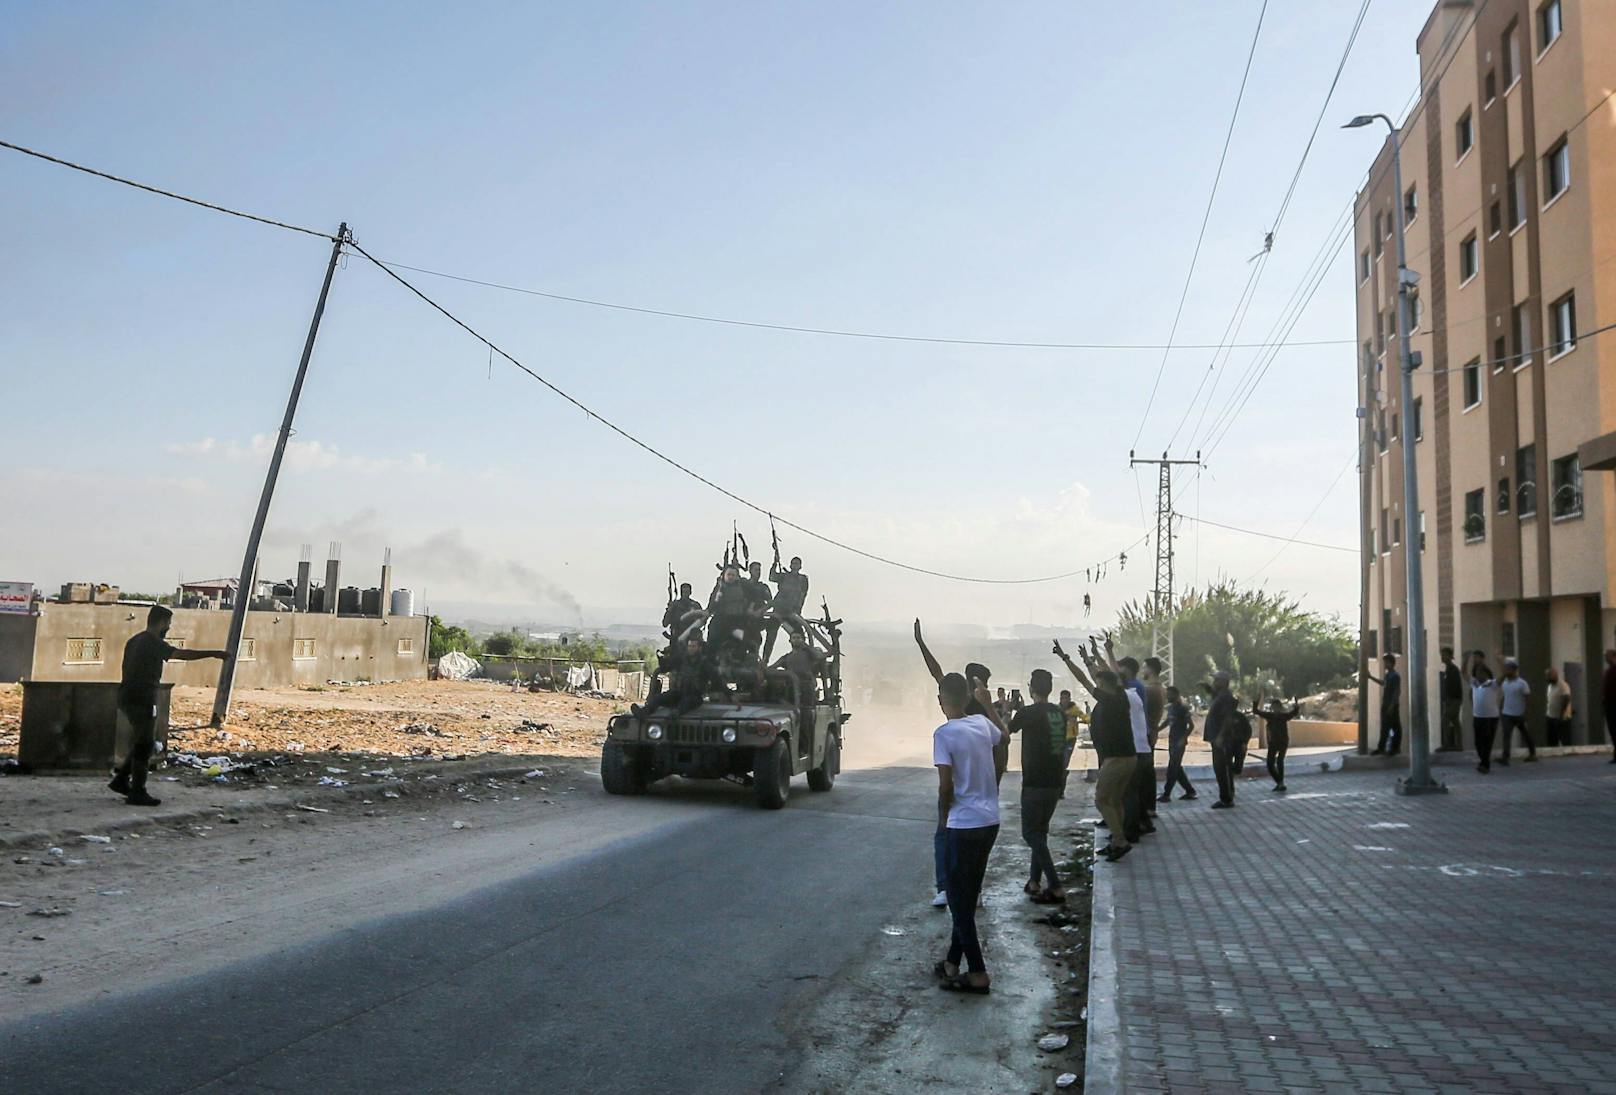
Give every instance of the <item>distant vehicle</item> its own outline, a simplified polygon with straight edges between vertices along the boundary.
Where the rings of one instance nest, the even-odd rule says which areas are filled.
[[[829,647],[824,674],[815,681],[814,696],[801,696],[797,679],[787,672],[768,672],[761,689],[739,689],[732,700],[710,700],[676,720],[669,709],[649,712],[642,718],[627,714],[612,717],[602,752],[601,773],[604,789],[612,795],[641,795],[655,782],[672,775],[705,779],[729,779],[751,785],[761,808],[780,809],[790,798],[792,778],[805,773],[810,791],[830,792],[841,769],[840,761],[846,723],[853,717],[841,709],[841,653],[834,621],[810,621],[809,634]],[[815,634],[830,623],[828,634]]]

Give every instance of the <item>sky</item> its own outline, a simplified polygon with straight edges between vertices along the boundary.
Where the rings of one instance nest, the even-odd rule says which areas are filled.
[[[0,138],[101,169],[324,232],[348,222],[358,243],[380,259],[564,295],[775,324],[954,339],[1160,345],[1169,339],[1261,0],[1112,5],[911,3],[46,5],[0,0]],[[1215,448],[1210,428],[1259,350],[1232,350],[1211,399],[1192,399],[1214,366],[1211,349],[1034,349],[859,339],[687,321],[548,299],[401,271],[422,290],[559,388],[707,479],[823,536],[927,570],[1004,580],[1080,571],[1114,555],[1103,581],[978,585],[907,572],[780,528],[839,617],[875,623],[1101,625],[1152,587],[1155,470],[1129,470],[1129,449],[1189,459],[1205,436],[1206,469],[1177,469],[1178,509],[1188,517],[1345,547],[1357,544],[1351,247],[1341,248],[1290,338],[1327,344],[1284,348]],[[0,444],[0,580],[112,582],[151,593],[236,571],[330,248],[326,242],[171,202],[0,149],[0,373],[7,409]],[[263,575],[291,575],[302,544],[343,543],[345,584],[374,585],[383,547],[392,547],[396,580],[433,606],[588,626],[656,619],[669,565],[703,589],[734,520],[767,564],[768,521],[636,447],[497,357],[356,254],[337,270],[262,549]],[[1270,5],[1175,342],[1219,343],[1299,161],[1357,7],[1311,0]],[[1401,111],[1418,83],[1414,39],[1428,4],[1373,2],[1252,299],[1239,340],[1266,342],[1376,153],[1379,137],[1336,127],[1359,111]],[[1185,522],[1178,527],[1178,587],[1226,578],[1289,591],[1311,609],[1356,616],[1356,556]]]

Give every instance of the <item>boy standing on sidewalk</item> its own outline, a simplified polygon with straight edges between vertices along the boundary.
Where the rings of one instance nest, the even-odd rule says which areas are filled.
[[[939,824],[945,835],[946,893],[952,921],[951,943],[946,959],[936,967],[945,990],[985,995],[991,990],[977,930],[976,912],[988,861],[999,831],[998,780],[1003,773],[995,752],[1007,736],[985,715],[965,713],[972,694],[963,676],[950,672],[939,682],[938,703],[948,720],[934,731],[934,761],[939,773]],[[977,685],[977,699],[984,707],[992,702],[985,687]]]

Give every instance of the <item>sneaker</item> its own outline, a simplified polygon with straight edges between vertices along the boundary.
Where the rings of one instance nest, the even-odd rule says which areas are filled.
[[[127,776],[118,773],[107,785],[110,790],[116,794],[123,796],[127,796],[130,792],[130,787]]]
[[[1182,794],[1179,799],[1185,801],[1198,799],[1198,793],[1193,791]],[[1616,764],[1616,759],[1611,762]]]
[[[1231,802],[1225,802],[1220,800],[1220,801],[1213,803],[1211,807],[1213,809],[1222,809],[1233,808],[1234,804]]]
[[[947,906],[948,902],[946,891],[939,889],[931,902],[931,906],[939,908]]]
[[[1122,858],[1131,850],[1131,846],[1127,845],[1121,845],[1117,846],[1108,846],[1102,853],[1103,857],[1109,862],[1114,863]]]
[[[129,794],[126,798],[126,804],[134,806],[154,807],[161,804],[161,800],[142,790]]]
[[[1273,792],[1281,794],[1287,793],[1287,789],[1284,784],[1280,784],[1273,787]]]
[[[1171,795],[1165,793],[1157,796],[1156,801],[1159,803],[1167,803],[1171,801]]]

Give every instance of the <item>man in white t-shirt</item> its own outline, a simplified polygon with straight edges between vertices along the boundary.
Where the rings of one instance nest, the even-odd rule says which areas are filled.
[[[1005,743],[1005,734],[985,715],[965,713],[972,696],[964,676],[950,673],[939,681],[938,703],[948,720],[934,731],[933,753],[939,776],[939,823],[945,834],[946,895],[952,921],[951,943],[946,959],[935,967],[946,990],[986,995],[991,989],[981,950],[975,917],[988,859],[999,831],[998,782],[1003,770],[995,749]],[[992,701],[981,685],[976,699],[985,707]]]
[[[1514,733],[1518,729],[1528,748],[1527,761],[1536,761],[1536,747],[1526,723],[1526,718],[1531,690],[1527,681],[1520,675],[1518,662],[1513,657],[1506,657],[1503,663],[1503,676],[1500,683],[1501,703],[1500,723],[1501,737],[1501,753],[1499,762],[1507,766],[1510,762]]]

